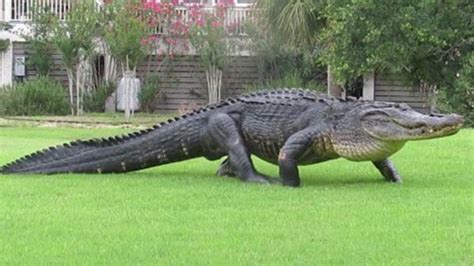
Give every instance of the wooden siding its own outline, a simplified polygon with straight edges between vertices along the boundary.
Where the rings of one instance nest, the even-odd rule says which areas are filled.
[[[167,64],[162,64],[162,58],[154,56],[149,62],[147,60],[137,68],[137,73],[142,81],[148,72],[161,76],[160,91],[154,106],[156,111],[176,111],[180,109],[203,106],[207,103],[206,81],[205,76],[205,69],[201,67],[197,56],[177,56]],[[243,56],[234,57],[225,69],[222,84],[222,98],[241,93],[245,90],[245,86],[258,83],[260,77],[255,57]],[[66,70],[62,63],[61,55],[57,53],[53,55],[53,64],[50,75],[53,78],[63,84],[66,90],[68,84]],[[26,56],[27,60],[29,51],[25,42],[15,42],[13,45],[13,56]],[[36,75],[36,70],[28,65],[26,71],[26,79],[34,79]]]
[[[58,51],[58,53],[53,54],[53,63],[52,67],[50,71],[50,76],[62,84],[67,87],[68,83],[66,69],[62,64],[62,58]],[[21,56],[25,56],[27,61],[30,51],[28,51],[28,47],[27,43],[23,42],[13,42],[13,65],[16,57]],[[26,80],[30,79],[34,79],[36,76],[36,71],[33,67],[26,65]],[[14,65],[11,67],[14,68]]]
[[[206,81],[205,70],[200,64],[198,56],[178,56],[169,63],[163,65],[161,58],[153,57],[149,64],[150,73],[161,76],[160,89],[154,109],[161,111],[174,111],[192,106],[201,106],[207,103]],[[259,78],[257,65],[253,57],[243,56],[238,57],[234,57],[229,64],[224,70],[222,85],[222,97],[224,98],[241,93],[244,91],[246,85],[258,83]],[[144,62],[137,70],[141,79],[147,72],[148,62]]]
[[[399,77],[395,75],[385,74],[376,74],[375,77],[374,98],[378,101],[385,101],[402,103],[406,103],[415,109],[424,112],[430,112],[430,106],[428,96],[424,93],[420,92],[417,88],[414,88],[409,85]]]

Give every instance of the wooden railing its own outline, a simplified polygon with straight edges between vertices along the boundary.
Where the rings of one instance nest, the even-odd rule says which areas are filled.
[[[29,22],[33,19],[34,11],[39,9],[40,10],[48,9],[49,11],[57,16],[62,20],[66,19],[67,12],[72,8],[74,2],[82,0],[0,0],[0,21],[13,22]],[[225,22],[227,26],[234,25],[235,27],[235,33],[239,35],[245,34],[244,29],[244,22],[251,16],[253,9],[249,6],[237,6],[229,9]],[[183,7],[181,8],[177,8],[176,11],[181,17],[187,20],[189,16],[187,8]],[[159,34],[166,34],[168,31],[160,26],[155,32]],[[102,0],[95,0],[98,7],[102,4]],[[215,7],[211,7],[207,8],[209,12],[213,11]]]
[[[235,27],[234,32],[238,35],[245,35],[244,27],[245,29],[245,21],[250,18],[254,9],[251,7],[242,7],[236,6],[238,7],[233,7],[229,9],[224,22],[226,26],[231,26]],[[180,7],[176,9],[177,16],[178,14],[184,21],[188,21],[189,17],[189,9],[185,7]],[[167,34],[167,29],[159,26],[156,30],[156,34]],[[209,7],[204,9],[207,12],[212,12],[216,9],[213,7]]]
[[[32,20],[35,10],[42,10],[46,9],[57,16],[62,20],[66,19],[66,14],[72,7],[75,1],[81,1],[79,0],[0,0],[0,20],[8,22],[28,22]],[[96,4],[99,6],[103,2],[100,0],[96,0]]]

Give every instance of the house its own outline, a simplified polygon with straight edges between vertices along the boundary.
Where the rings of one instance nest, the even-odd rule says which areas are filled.
[[[11,32],[18,32],[28,27],[28,23],[32,20],[32,10],[33,4],[48,8],[61,19],[66,19],[66,15],[72,6],[75,0],[0,0],[0,21],[11,23],[15,30],[10,32],[0,32],[0,39],[9,40],[10,44],[6,51],[0,52],[0,85],[10,84],[16,80],[28,79],[35,75],[35,70],[25,66],[24,62],[28,57],[28,50],[24,40],[20,35]],[[199,106],[207,103],[204,71],[199,65],[198,59],[194,56],[189,55],[178,55],[171,65],[163,67],[159,57],[155,57],[138,68],[138,73],[140,77],[146,73],[150,73],[150,68],[158,74],[165,72],[173,74],[161,83],[159,100],[156,105],[156,109],[162,111],[175,111],[189,105]],[[378,100],[400,102],[406,102],[418,109],[424,111],[429,109],[429,102],[426,96],[418,91],[411,88],[395,77],[371,73],[364,77],[362,98],[369,100]],[[255,59],[243,50],[232,61],[224,72],[223,83],[223,97],[240,93],[245,90],[246,85],[255,84],[260,81],[259,71]],[[230,22],[238,22],[240,26],[251,14],[254,0],[234,0],[235,5],[229,18]],[[63,83],[67,83],[66,72],[61,63],[60,55],[55,55],[51,76]],[[178,0],[182,5],[203,4],[213,9],[219,0]],[[166,34],[164,29],[160,28],[156,30],[158,34]],[[104,59],[98,58],[97,64],[104,65]],[[102,6],[102,0],[96,0],[97,7]],[[243,27],[237,29],[237,33],[243,34]],[[181,9],[182,15],[187,16],[186,9]]]

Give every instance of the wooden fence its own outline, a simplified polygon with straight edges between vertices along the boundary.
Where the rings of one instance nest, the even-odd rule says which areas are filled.
[[[159,92],[154,107],[156,111],[175,111],[192,107],[204,106],[207,102],[207,98],[205,73],[205,69],[201,67],[197,56],[177,56],[168,63],[162,65],[162,58],[154,57],[142,63],[137,69],[137,73],[142,81],[148,75],[159,75],[160,80]],[[246,86],[258,83],[260,79],[259,71],[254,57],[246,56],[233,57],[230,63],[224,70],[222,89],[222,98],[238,94],[244,91]],[[62,60],[60,54],[53,54],[53,65],[50,74],[51,77],[60,82],[67,88],[68,81],[65,68],[62,64]],[[28,60],[29,51],[26,43],[22,42],[15,42],[13,45],[13,58],[24,56]],[[27,66],[25,79],[32,79],[36,77],[36,72],[34,68]]]
[[[143,79],[147,75],[159,75],[160,79],[159,91],[156,103],[155,109],[162,111],[173,111],[191,106],[201,106],[207,104],[207,97],[205,73],[205,69],[201,67],[197,56],[178,56],[166,64],[162,64],[162,59],[154,57],[148,62],[143,63],[138,69],[139,76]],[[257,65],[253,57],[243,56],[233,57],[230,63],[224,70],[222,89],[222,98],[241,93],[245,90],[245,86],[259,82],[259,78]]]
[[[375,79],[374,98],[379,101],[400,102],[406,103],[415,109],[424,112],[430,112],[430,102],[427,94],[421,91],[417,88],[411,86],[399,76],[387,74],[376,74]]]

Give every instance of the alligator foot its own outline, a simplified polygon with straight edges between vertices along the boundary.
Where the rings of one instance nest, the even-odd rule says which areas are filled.
[[[388,182],[398,183],[402,183],[402,178],[401,178],[392,162],[390,160],[386,159],[386,160],[377,161],[373,161],[373,163],[380,172],[385,178]]]
[[[269,177],[265,175],[260,174],[256,174],[245,180],[243,181],[250,182],[269,184],[279,184],[279,185],[283,184],[282,180],[279,178]],[[230,163],[229,158],[226,158],[221,164],[218,170],[217,171],[217,176],[224,176],[234,178],[238,177],[232,169]]]
[[[245,143],[233,119],[226,114],[218,113],[219,114],[212,115],[209,120],[209,130],[217,145],[219,145],[224,153],[228,154],[228,162],[224,161],[217,173],[224,175],[233,174],[239,177],[243,181],[269,184],[270,183],[269,179],[264,176],[257,173],[253,164],[249,153],[245,145]]]
[[[229,159],[230,158],[226,158],[221,164],[219,167],[219,168],[216,173],[217,176],[237,177],[237,176],[232,169]]]

